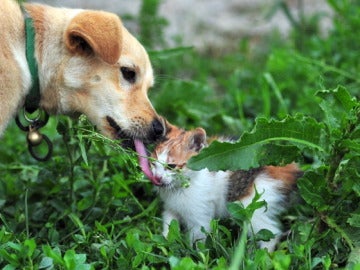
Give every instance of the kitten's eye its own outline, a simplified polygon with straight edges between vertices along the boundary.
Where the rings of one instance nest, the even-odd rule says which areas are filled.
[[[170,169],[175,169],[177,165],[175,164],[167,164],[167,167]]]
[[[127,67],[121,67],[120,70],[124,79],[129,82],[132,83],[134,83],[136,79],[136,74],[135,70]]]

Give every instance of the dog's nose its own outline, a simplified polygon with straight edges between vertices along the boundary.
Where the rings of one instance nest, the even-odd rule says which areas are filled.
[[[163,122],[158,119],[154,119],[156,120],[153,120],[152,125],[153,134],[154,134],[156,139],[160,138],[164,135],[165,131],[165,128]]]

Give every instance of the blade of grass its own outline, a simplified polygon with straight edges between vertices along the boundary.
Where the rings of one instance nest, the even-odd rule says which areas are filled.
[[[250,225],[246,222],[243,223],[243,228],[239,242],[234,251],[234,255],[232,259],[232,261],[230,265],[229,270],[237,270],[241,268],[241,265],[243,262],[245,252],[247,237],[248,229],[248,225]]]
[[[276,83],[273,77],[270,73],[267,72],[263,75],[266,81],[273,90],[275,95],[279,102],[280,106],[280,112],[285,115],[288,114],[288,110],[284,101],[284,99],[279,88]]]

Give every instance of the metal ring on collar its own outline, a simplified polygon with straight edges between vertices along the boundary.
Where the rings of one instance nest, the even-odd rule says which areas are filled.
[[[44,140],[47,145],[48,150],[46,154],[44,156],[40,156],[35,152],[35,148],[39,146],[34,146],[30,144],[28,144],[28,147],[29,151],[33,158],[34,158],[39,161],[47,161],[49,160],[51,156],[53,151],[53,147],[51,142],[49,138],[46,135],[42,134],[42,139]]]
[[[32,124],[33,123],[40,120],[42,112],[40,109],[39,109],[35,111],[36,113],[35,117],[31,117],[33,113],[31,115],[27,113],[25,109],[23,109],[23,115],[26,121]]]
[[[49,119],[49,115],[44,111],[40,109],[37,110],[38,112],[35,118],[30,118],[25,111],[25,109],[24,108],[20,109],[23,110],[23,115],[27,123],[28,121],[29,125],[23,125],[20,119],[19,114],[16,115],[15,119],[16,123],[21,130],[25,131],[29,131],[30,127],[31,126],[32,126],[37,129],[41,128],[41,127],[45,126]],[[44,117],[43,118],[43,119],[40,118]]]

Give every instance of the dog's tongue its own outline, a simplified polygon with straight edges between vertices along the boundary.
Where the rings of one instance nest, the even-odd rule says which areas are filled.
[[[150,168],[145,146],[143,142],[137,139],[134,139],[134,143],[136,151],[138,154],[139,163],[141,168],[143,172],[151,181],[154,185],[159,185],[161,184],[158,178],[154,176]]]

